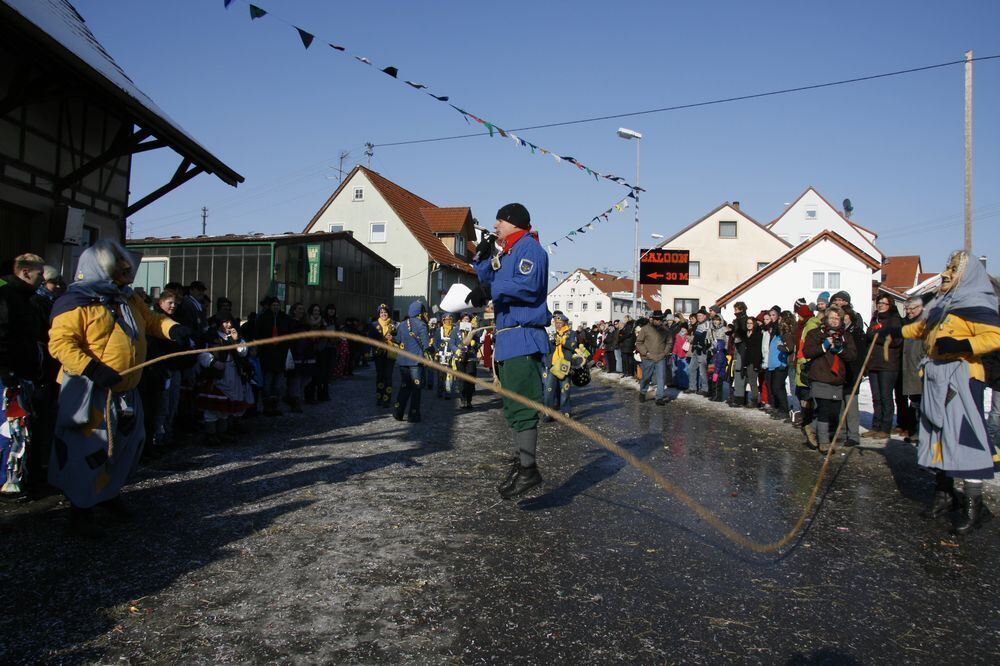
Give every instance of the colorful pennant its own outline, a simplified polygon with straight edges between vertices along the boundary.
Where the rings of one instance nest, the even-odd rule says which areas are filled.
[[[478,117],[456,106],[449,104],[453,109],[462,114],[466,121],[472,120],[484,126],[491,137],[498,135],[502,138],[510,138],[520,147],[529,148],[532,154],[552,155],[556,163],[568,163],[597,180],[605,179],[630,189],[630,196],[641,189],[632,186],[623,178],[610,174],[606,174],[590,167],[569,156],[563,156],[520,138],[495,123]],[[272,17],[287,23],[296,29],[304,47],[308,49],[316,36],[270,13]],[[450,98],[446,95],[438,95],[426,90],[425,84],[404,80],[403,83],[417,90],[425,90],[426,94],[440,102],[448,103]],[[252,3],[248,3],[251,19],[254,20],[269,15],[267,11]],[[399,70],[392,65],[378,69],[394,79],[398,79]],[[367,57],[353,55],[354,59],[371,67],[374,63]],[[345,47],[329,42],[329,46],[337,51],[346,53]],[[224,6],[227,10],[234,0],[223,0]]]
[[[633,190],[624,198],[612,205],[612,207],[598,215],[592,217],[588,223],[567,233],[567,234],[555,241],[546,244],[546,250],[550,255],[554,255],[554,249],[558,247],[558,242],[565,240],[575,242],[574,236],[583,235],[594,229],[594,225],[602,221],[609,221],[611,212],[621,212],[630,207],[629,198],[636,199],[636,207],[638,204],[638,199]]]

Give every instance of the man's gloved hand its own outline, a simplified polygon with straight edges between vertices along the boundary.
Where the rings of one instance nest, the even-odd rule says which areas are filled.
[[[88,378],[99,388],[109,389],[116,385],[122,381],[122,376],[117,372],[108,366],[95,359],[90,361],[84,370],[83,375]]]
[[[477,244],[474,260],[479,261],[490,258],[495,251],[496,245],[496,235],[488,234]]]
[[[191,341],[191,331],[185,326],[179,324],[170,328],[168,335],[171,340],[182,347],[186,349],[192,346]]]
[[[970,342],[966,339],[961,340],[949,337],[938,337],[935,343],[935,351],[939,354],[948,354],[971,353],[973,352]]]
[[[491,283],[480,283],[470,291],[464,302],[469,303],[475,307],[482,307],[491,300]]]
[[[903,338],[901,326],[896,326],[877,324],[871,328],[878,332],[880,339],[884,340],[890,337],[897,341]]]

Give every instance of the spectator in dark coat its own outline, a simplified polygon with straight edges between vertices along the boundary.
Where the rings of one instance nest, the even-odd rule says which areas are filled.
[[[853,337],[845,334],[842,322],[843,314],[839,307],[831,306],[824,311],[824,323],[806,334],[803,353],[808,360],[811,398],[816,401],[816,431],[819,452],[826,454],[838,424],[844,396],[848,362],[856,356]]]
[[[622,362],[622,373],[626,376],[635,376],[636,363],[634,358],[636,339],[635,327],[637,323],[629,318],[623,325],[619,333],[619,348],[621,352]]]
[[[865,433],[862,437],[884,440],[890,437],[893,425],[893,393],[901,367],[902,349],[902,336],[898,334],[889,336],[879,335],[876,342],[875,338],[881,329],[898,330],[902,325],[902,320],[895,308],[892,298],[886,295],[879,295],[876,302],[876,314],[866,335],[867,343],[876,345],[868,364],[868,374],[873,403],[872,429]]]
[[[281,414],[278,406],[285,389],[285,375],[289,352],[289,344],[283,343],[266,345],[259,348],[259,356],[264,382],[262,389],[265,415],[276,416]],[[281,311],[281,302],[275,297],[270,297],[264,300],[267,308],[258,315],[254,339],[259,340],[285,335],[290,332],[291,321],[288,315]]]

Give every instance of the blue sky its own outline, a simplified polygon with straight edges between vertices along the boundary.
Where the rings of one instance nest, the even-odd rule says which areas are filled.
[[[501,3],[260,0],[258,4],[318,36],[307,52],[291,27],[269,16],[252,22],[244,0],[224,11],[222,0],[73,0],[90,28],[132,79],[184,128],[248,180],[236,190],[204,174],[133,217],[135,237],[198,234],[201,205],[209,206],[209,234],[300,231],[335,187],[339,151],[350,150],[345,170],[365,159],[363,145],[461,134],[473,130],[453,109],[325,46],[329,39],[450,97],[454,104],[507,128],[642,110],[880,73],[960,59],[969,48],[978,56],[1000,54],[1000,2],[631,2],[507,2]],[[786,96],[520,133],[521,137],[599,169],[634,179],[635,147],[614,134],[621,125],[643,132],[641,231],[644,246],[653,232],[670,235],[729,199],[760,222],[772,220],[810,184],[834,204],[851,197],[857,222],[880,233],[879,246],[887,254],[920,254],[926,270],[938,270],[949,252],[963,243],[963,67],[956,67]],[[544,243],[581,225],[624,195],[625,190],[496,138],[477,138],[376,149],[371,168],[440,206],[470,205],[479,221],[490,225],[497,208],[512,200],[526,204]],[[974,252],[989,255],[995,273],[1000,254],[1000,60],[975,63]],[[627,211],[572,243],[561,242],[550,263],[553,271],[584,267],[631,269],[633,218]],[[131,191],[138,197],[163,183],[176,166],[176,156],[158,151],[136,159]]]

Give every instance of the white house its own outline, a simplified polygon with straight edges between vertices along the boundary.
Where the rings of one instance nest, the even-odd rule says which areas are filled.
[[[469,207],[440,208],[377,173],[359,165],[354,168],[306,226],[304,232],[346,231],[395,267],[393,315],[398,321],[413,300],[421,299],[431,308],[439,304],[444,293],[457,281],[473,287],[478,281],[470,264],[475,245],[474,220]]]
[[[783,309],[791,310],[795,301],[801,297],[813,303],[821,292],[833,293],[843,290],[850,294],[853,307],[867,320],[872,312],[873,284],[879,282],[881,263],[834,231],[824,230],[791,249],[759,272],[721,296],[716,302],[731,318],[733,302],[742,301],[747,304],[748,312],[753,314],[777,305]]]
[[[663,286],[660,293],[663,309],[670,309],[674,312],[691,313],[712,304],[731,287],[742,282],[788,251],[791,245],[754,220],[741,210],[738,202],[726,202],[659,244],[659,248],[690,250],[689,284],[685,286]]]
[[[767,228],[782,239],[792,245],[797,245],[811,239],[824,230],[832,231],[867,254],[881,264],[883,260],[883,254],[875,245],[877,234],[848,219],[814,189],[811,185],[777,218],[768,224]]]
[[[611,321],[629,316],[637,317],[632,312],[632,282],[630,278],[620,278],[609,274],[578,268],[572,272],[549,292],[547,302],[550,311],[560,310],[568,316],[571,326],[575,329],[581,326],[590,326],[600,321]],[[640,293],[641,297],[638,307],[638,316],[643,316],[656,309],[662,309],[656,299],[656,287],[642,284]]]

